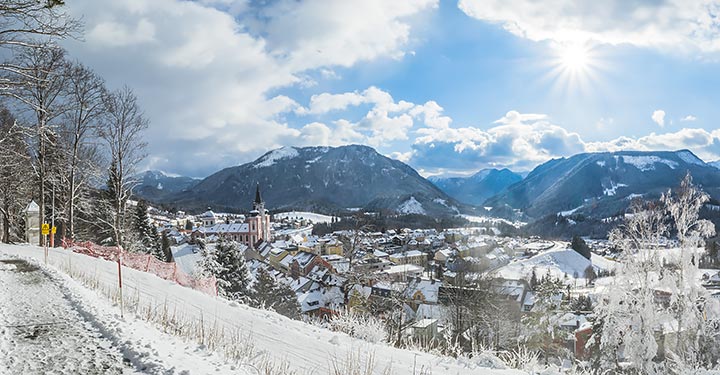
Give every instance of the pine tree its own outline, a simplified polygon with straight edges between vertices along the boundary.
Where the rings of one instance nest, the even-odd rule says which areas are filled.
[[[231,300],[248,300],[249,294],[250,275],[244,258],[238,247],[238,243],[230,242],[221,239],[212,250],[209,246],[203,250],[203,258],[200,263],[200,266],[203,270],[205,274],[216,277],[218,290],[219,295]]]
[[[573,236],[571,244],[571,248],[587,259],[591,259],[591,251],[589,247],[586,243],[582,238],[578,236]]]
[[[158,259],[163,259],[165,256],[157,256],[160,252],[159,236],[156,229],[150,224],[148,214],[147,215],[148,208],[147,204],[141,200],[137,204],[133,213],[132,222],[132,230],[138,240],[138,244],[141,252],[155,254]]]
[[[162,259],[166,262],[174,262],[174,258],[171,249],[170,241],[166,233],[164,231],[162,234],[162,240],[161,244],[162,252],[164,259]]]
[[[297,318],[300,314],[300,309],[295,292],[288,286],[278,282],[266,269],[259,269],[257,278],[252,295],[253,303],[258,307],[271,309],[282,315],[292,318]]]

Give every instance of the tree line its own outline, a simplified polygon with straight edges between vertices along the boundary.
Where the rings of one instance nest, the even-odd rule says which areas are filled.
[[[62,0],[4,0],[0,6],[0,135],[0,238],[4,243],[25,241],[25,209],[30,201],[35,201],[39,208],[38,218],[40,223],[54,223],[57,228],[56,239],[87,240],[129,248],[143,242],[148,234],[136,229],[148,230],[129,209],[138,167],[146,155],[143,133],[148,128],[148,121],[133,90],[126,86],[116,89],[109,88],[104,79],[90,68],[72,57],[59,43],[64,39],[82,37],[82,23],[67,14]],[[162,246],[161,240],[153,241],[154,249]],[[38,245],[44,245],[45,237],[41,235]],[[148,220],[146,212],[140,220]]]

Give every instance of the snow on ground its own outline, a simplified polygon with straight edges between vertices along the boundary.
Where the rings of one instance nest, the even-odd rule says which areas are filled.
[[[392,374],[410,374],[421,369],[428,373],[441,374],[456,374],[521,375],[521,371],[482,368],[471,360],[435,356],[428,353],[405,350],[367,342],[298,321],[291,320],[275,313],[257,309],[192,290],[143,272],[123,267],[123,288],[125,306],[138,306],[138,311],[170,314],[178,323],[175,329],[191,326],[194,332],[225,332],[228,336],[219,335],[216,339],[218,347],[225,349],[242,343],[250,355],[244,365],[228,365],[218,355],[205,350],[204,346],[184,342],[178,338],[161,333],[154,324],[146,323],[133,314],[126,314],[124,319],[118,317],[118,307],[110,304],[96,292],[85,288],[64,274],[58,276],[84,310],[83,317],[99,327],[104,336],[118,346],[137,368],[149,373],[184,373],[192,374],[225,373],[256,374],[256,370],[250,370],[258,358],[289,365],[288,371],[277,373],[332,374],[333,362],[341,364],[350,357],[364,365],[369,356],[374,356],[374,373],[380,373],[389,368]],[[54,271],[66,270],[77,277],[88,278],[102,290],[112,293],[117,292],[117,263],[57,249],[49,249],[49,263]],[[43,260],[43,250],[39,247],[0,245],[0,252],[38,260]]]
[[[505,219],[492,217],[483,216],[479,216],[469,215],[463,214],[462,217],[467,220],[473,223],[481,223],[485,224],[488,223],[493,224],[497,224],[501,222],[506,224],[511,225],[517,228],[524,226],[527,223],[517,221],[513,222]]]
[[[311,221],[314,223],[331,223],[332,219],[332,216],[325,215],[311,212],[292,211],[288,212],[279,213],[274,215],[277,220],[284,218],[288,218],[292,219],[297,218]]]
[[[622,187],[627,187],[628,185],[621,183],[616,184],[615,182],[611,181],[610,183],[610,187],[602,187],[604,188],[603,193],[603,195],[608,196],[612,196],[616,195],[617,189],[617,188]]]
[[[578,210],[582,208],[585,205],[581,205],[573,209],[559,212],[559,215],[565,217],[572,215]]]
[[[65,294],[65,290],[39,268],[21,260],[0,255],[0,285],[2,289],[0,296],[0,373],[21,374],[55,373],[60,374],[113,374],[132,373],[131,368],[123,365],[123,357],[118,349],[84,318]]]
[[[655,170],[655,163],[662,163],[668,165],[672,170],[678,167],[677,162],[661,158],[657,156],[652,155],[634,156],[622,155],[621,157],[626,164],[632,165],[644,172],[644,171]]]
[[[172,246],[171,249],[175,262],[184,273],[188,275],[193,275],[196,265],[201,260],[202,256],[200,250],[197,246],[186,243],[178,246]]]
[[[494,271],[494,275],[509,279],[524,279],[529,280],[534,268],[538,279],[549,273],[554,277],[562,279],[567,275],[569,281],[574,281],[573,277],[576,272],[578,276],[577,280],[585,280],[584,274],[587,267],[591,265],[596,269],[601,269],[606,270],[614,267],[614,262],[593,254],[590,261],[572,249],[560,248],[556,248],[541,253],[528,259],[517,260],[506,265]]]
[[[120,317],[118,307],[96,292],[90,290],[52,266],[41,265],[42,250],[38,248],[0,245],[0,259],[14,261],[19,273],[0,271],[0,327],[0,373],[21,374],[168,374],[198,374],[221,373],[254,374],[255,372],[238,365],[229,365],[217,355],[206,351],[203,346],[187,342],[175,336],[161,332],[156,326],[130,314]],[[73,269],[94,272],[91,263],[82,258],[99,260],[76,254],[69,258],[69,253],[62,250],[64,257],[58,256],[58,250],[50,250],[50,264],[64,260],[74,261]],[[9,258],[6,254],[20,255],[29,262]]]
[[[272,166],[278,160],[290,158],[293,158],[299,155],[298,151],[292,147],[284,147],[271,151],[263,157],[255,164],[252,166],[255,168],[260,168]]]
[[[426,212],[421,203],[414,198],[412,195],[408,200],[404,202],[398,207],[398,211],[403,214],[425,214]]]
[[[689,164],[694,164],[704,166],[707,164],[689,151],[679,151],[681,152],[676,152],[676,155],[682,160]]]

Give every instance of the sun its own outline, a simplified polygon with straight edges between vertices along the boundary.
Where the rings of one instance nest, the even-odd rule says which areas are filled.
[[[544,78],[552,82],[555,89],[566,93],[586,92],[591,91],[599,79],[599,73],[603,68],[604,63],[595,48],[591,45],[583,43],[560,43],[550,47],[549,70]]]
[[[580,70],[584,70],[588,68],[589,58],[588,49],[584,46],[575,44],[577,45],[570,45],[561,50],[559,54],[560,63],[565,69],[570,70],[576,71]]]

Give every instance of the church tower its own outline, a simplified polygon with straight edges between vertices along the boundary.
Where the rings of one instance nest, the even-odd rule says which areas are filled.
[[[255,197],[252,207],[254,208],[250,212],[250,217],[246,220],[249,226],[250,234],[250,246],[259,240],[270,241],[271,239],[271,234],[270,217],[269,212],[265,209],[265,205],[261,195],[259,184],[257,182]]]
[[[256,190],[255,199],[253,203],[253,209],[254,211],[258,211],[259,213],[263,213],[265,210],[264,202],[263,202],[260,191],[259,182],[258,182],[256,186]]]

